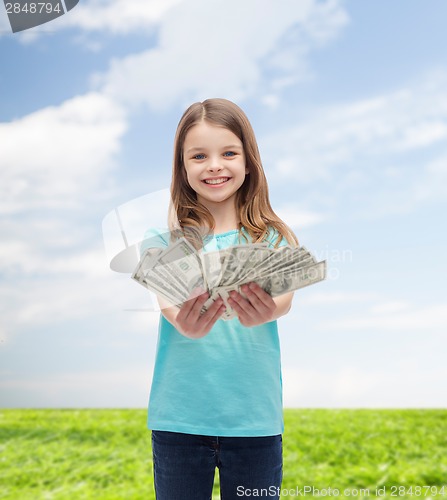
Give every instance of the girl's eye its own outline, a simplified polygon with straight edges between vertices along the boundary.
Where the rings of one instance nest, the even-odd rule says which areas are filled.
[[[234,156],[235,154],[235,153],[231,151],[228,151],[224,153],[224,156]]]
[[[199,160],[204,159],[205,155],[203,154],[198,154],[194,156],[193,159],[195,159]]]

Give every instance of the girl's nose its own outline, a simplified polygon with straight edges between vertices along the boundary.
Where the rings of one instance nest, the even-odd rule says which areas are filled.
[[[212,172],[220,171],[223,168],[217,159],[212,159],[209,164],[208,166],[208,170]]]

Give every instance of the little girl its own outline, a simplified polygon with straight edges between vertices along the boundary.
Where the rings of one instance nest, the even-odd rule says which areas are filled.
[[[283,424],[280,350],[276,319],[290,310],[293,292],[273,298],[255,283],[242,286],[243,295],[232,291],[229,302],[238,316],[226,321],[219,318],[226,308],[219,297],[203,314],[202,307],[210,295],[207,290],[193,296],[180,307],[170,305],[159,299],[161,311],[156,359],[149,403],[148,426],[152,431],[154,481],[157,500],[211,500],[215,469],[219,469],[221,499],[229,500],[252,496],[278,498],[282,477],[282,442]],[[269,200],[267,184],[253,130],[244,112],[236,104],[224,99],[210,99],[189,106],[180,120],[175,137],[171,194],[173,219],[170,223],[170,229],[185,236],[204,252],[221,249],[238,244],[264,242],[271,246],[298,245],[297,238],[272,210]],[[158,246],[169,246],[170,237],[159,233]]]

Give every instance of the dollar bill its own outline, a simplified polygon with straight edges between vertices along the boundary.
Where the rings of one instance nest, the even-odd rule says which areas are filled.
[[[192,290],[199,288],[205,289],[205,278],[203,274],[203,268],[201,260],[194,248],[186,239],[180,239],[170,246],[163,252],[157,255],[155,262],[153,264],[155,269],[161,268],[165,272],[169,274],[171,281],[175,281],[181,289],[183,289],[188,297]]]

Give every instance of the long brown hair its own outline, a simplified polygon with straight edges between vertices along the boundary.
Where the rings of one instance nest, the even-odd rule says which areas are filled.
[[[184,162],[183,151],[186,135],[191,128],[202,121],[228,129],[237,136],[243,145],[248,172],[242,185],[236,193],[236,212],[239,218],[239,232],[246,238],[242,231],[242,227],[246,230],[251,238],[253,243],[262,242],[268,237],[270,228],[276,229],[279,234],[275,247],[284,237],[291,246],[298,245],[298,240],[293,232],[275,213],[270,205],[267,182],[262,165],[257,143],[253,129],[245,113],[234,103],[228,100],[216,98],[192,104],[184,113],[179,122],[175,136],[173,166],[171,189],[171,202],[169,222],[170,230],[178,234],[182,233],[197,246],[204,232],[210,233],[214,230],[215,224],[213,217],[206,207],[198,202],[196,193],[188,183]]]

